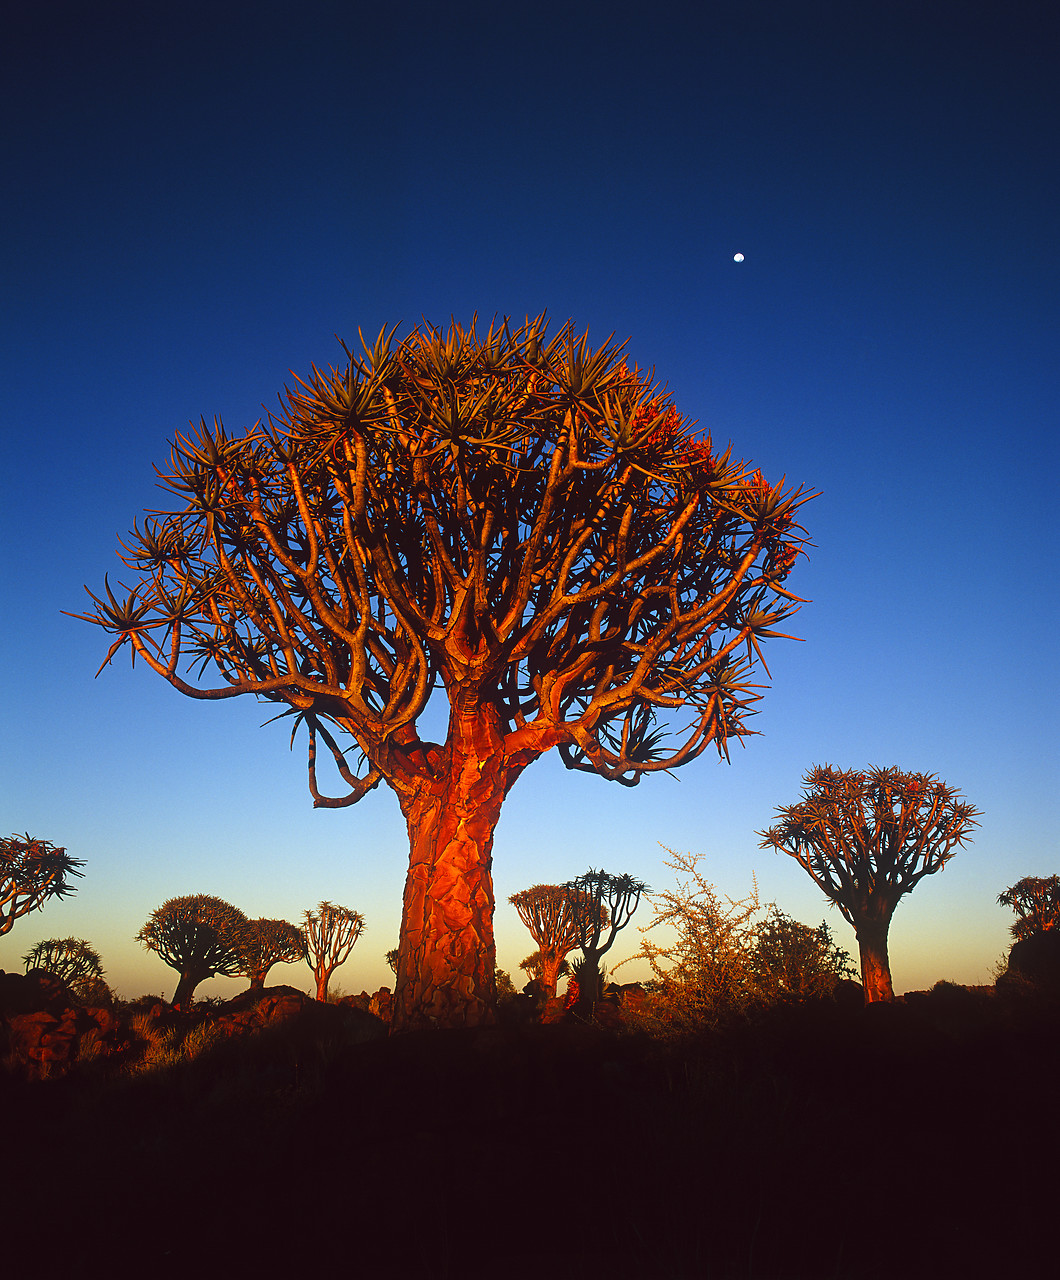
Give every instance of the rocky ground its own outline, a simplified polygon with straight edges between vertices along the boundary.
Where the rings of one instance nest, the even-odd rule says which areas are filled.
[[[163,1005],[114,1011],[43,1009],[6,1013],[1,1074],[3,1255],[15,1274],[66,1275],[74,1265],[115,1275],[303,1274],[334,1271],[371,1277],[475,1277],[846,1278],[996,1276],[1047,1266],[1053,1247],[1059,1126],[1054,1098],[1060,1054],[1057,1001],[1035,993],[940,987],[895,1005],[853,1009],[831,1004],[780,1010],[697,1040],[667,1046],[624,1030],[567,1022],[388,1037],[381,1021],[350,1005],[321,1005],[286,987],[182,1016]]]

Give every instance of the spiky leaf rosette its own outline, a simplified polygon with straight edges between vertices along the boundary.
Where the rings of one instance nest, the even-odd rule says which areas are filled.
[[[85,861],[69,856],[65,848],[57,847],[48,841],[32,837],[28,833],[22,836],[14,835],[0,840],[0,935],[7,933],[18,918],[40,908],[51,898],[63,898],[77,891],[68,881],[68,877],[83,875],[78,869]]]

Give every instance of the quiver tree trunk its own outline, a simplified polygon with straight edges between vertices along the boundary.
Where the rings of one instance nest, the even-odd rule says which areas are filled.
[[[862,977],[866,1003],[894,1000],[888,954],[888,936],[890,915],[883,919],[860,919],[855,926],[859,946]]]
[[[542,948],[540,955],[540,981],[545,993],[546,999],[556,999],[559,971],[565,958],[554,950]]]
[[[392,1031],[442,1027],[471,1027],[494,1022],[495,983],[494,896],[491,870],[494,833],[504,798],[524,764],[506,760],[497,715],[487,707],[476,707],[463,714],[452,709],[449,735],[436,776],[401,798],[410,838],[410,865],[405,888]]]
[[[186,1011],[191,1005],[194,990],[207,975],[203,975],[193,970],[186,970],[181,973],[173,999],[173,1007],[180,1011]]]

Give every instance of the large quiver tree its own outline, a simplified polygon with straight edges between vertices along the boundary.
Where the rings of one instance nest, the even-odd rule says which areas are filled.
[[[309,787],[318,807],[352,805],[382,780],[397,793],[411,841],[395,999],[394,1026],[471,1025],[492,1019],[494,972],[492,842],[503,799],[528,763],[555,746],[567,766],[630,785],[749,732],[744,721],[757,695],[751,668],[760,646],[796,606],[785,584],[804,539],[794,517],[805,496],[768,482],[694,432],[655,383],[609,343],[594,352],[569,324],[551,339],[541,318],[521,328],[414,330],[399,342],[386,333],[339,369],[314,375],[288,396],[280,414],[233,438],[216,422],[177,440],[161,480],[176,501],[135,528],[121,557],[137,579],[120,599],[107,588],[86,617],[115,636],[108,658],[125,644],[179,691],[210,700],[249,694],[284,705],[309,734]],[[448,727],[441,743],[420,738],[419,716],[439,688],[448,700]],[[322,742],[347,788],[342,795],[325,795],[316,768]],[[348,763],[341,735],[352,736],[362,763]],[[672,736],[656,724],[658,717],[674,717]],[[200,684],[209,669],[220,683]]]
[[[778,823],[761,834],[761,848],[772,847],[795,858],[856,930],[866,1001],[893,1000],[888,951],[889,925],[898,901],[924,877],[941,870],[977,827],[978,810],[959,798],[959,793],[930,774],[905,773],[895,768],[871,768],[863,772],[823,766],[812,769],[805,777],[806,790],[800,803],[777,809]]]

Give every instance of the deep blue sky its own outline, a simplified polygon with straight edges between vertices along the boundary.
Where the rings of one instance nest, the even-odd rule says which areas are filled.
[[[751,887],[810,924],[827,914],[823,898],[794,862],[756,847],[777,805],[796,801],[809,766],[886,764],[940,774],[984,811],[976,842],[898,907],[890,945],[896,989],[988,980],[1012,919],[994,900],[1016,878],[1060,871],[1056,652],[1058,255],[1057,20],[1053,4],[831,3],[477,5],[320,3],[50,4],[8,6],[0,76],[4,126],[2,226],[3,731],[0,830],[40,834],[88,861],[78,896],[19,922],[0,943],[0,967],[14,970],[37,939],[72,934],[92,940],[121,993],[172,992],[175,976],[130,939],[166,896],[214,892],[254,915],[299,916],[324,896],[364,912],[369,927],[337,982],[354,991],[388,980],[383,954],[396,943],[408,843],[395,799],[381,788],[351,811],[313,812],[301,759],[257,704],[193,704],[126,660],[92,680],[106,647],[103,633],[63,616],[118,569],[115,540],[156,497],[152,467],[188,420],[220,415],[231,430],[251,424],[289,380],[385,324],[540,313],[621,340],[672,389],[678,405],[768,474],[820,491],[804,518],[816,547],[791,584],[811,599],[796,619],[804,644],[776,642],[757,737],[726,766],[710,757],[630,791],[539,761],[510,795],[495,844],[499,962],[514,971],[533,945],[505,900],[518,889],[601,865],[668,886],[659,843],[703,854],[706,876],[735,898]],[[854,952],[853,932],[831,911],[836,938]],[[274,975],[308,987],[306,967]],[[632,927],[613,956],[636,949]]]

